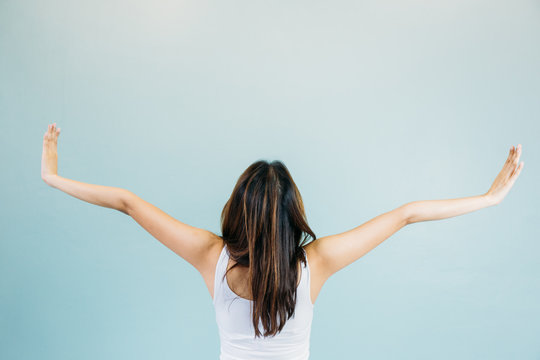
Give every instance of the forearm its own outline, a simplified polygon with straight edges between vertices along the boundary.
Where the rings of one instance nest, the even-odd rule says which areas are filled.
[[[475,211],[487,207],[497,204],[487,195],[482,195],[452,199],[436,200],[426,200],[414,201],[406,204],[407,222],[408,224],[425,221],[438,220],[453,217]]]
[[[58,175],[52,175],[43,180],[47,183],[47,184],[81,200],[97,205],[117,210],[127,214],[126,206],[126,202],[129,195],[129,191],[121,188],[85,183],[70,179],[65,178]]]

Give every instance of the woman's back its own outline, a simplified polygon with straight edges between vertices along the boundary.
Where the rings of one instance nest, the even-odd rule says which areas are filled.
[[[214,283],[214,295],[213,302],[219,331],[221,346],[220,353],[220,359],[278,359],[297,360],[309,358],[309,345],[314,306],[311,301],[310,292],[310,265],[301,263],[301,275],[297,290],[297,297],[295,313],[286,323],[281,332],[272,337],[265,337],[255,338],[255,334],[250,311],[252,301],[236,294],[231,288],[227,279],[231,273],[224,278],[225,271],[231,266],[226,244],[221,251],[216,267]],[[259,322],[259,330],[263,332],[263,325]],[[247,285],[242,288],[249,288]]]

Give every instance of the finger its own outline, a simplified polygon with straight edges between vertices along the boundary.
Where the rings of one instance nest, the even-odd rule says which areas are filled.
[[[518,175],[521,171],[524,165],[524,161],[522,161],[517,168],[516,172],[517,174],[515,175]]]
[[[523,167],[523,161],[516,169],[513,173],[511,177],[509,179],[509,183],[510,183],[512,187],[513,185],[517,179]]]
[[[524,164],[523,160],[520,164],[520,165],[517,172],[516,177],[519,176],[519,175],[523,168]]]
[[[517,157],[518,152],[518,148],[515,146],[513,146],[513,150],[512,155],[513,159],[516,155]]]
[[[518,147],[513,146],[513,149],[512,154],[510,158],[510,162],[515,164],[520,155],[520,145],[516,146]]]
[[[515,150],[514,146],[511,146],[508,157],[507,158],[503,166],[503,169],[508,170],[510,164],[512,163],[515,151]]]
[[[514,146],[511,146],[510,151],[509,149],[509,154],[507,158],[506,163],[510,162],[513,156],[514,152]]]
[[[512,180],[515,179],[520,172],[522,167],[523,167],[524,162],[522,161],[520,164],[515,167],[510,177]]]
[[[513,165],[516,166],[518,164],[520,155],[521,154],[520,149],[518,144],[518,147],[516,147],[515,153],[512,160]]]

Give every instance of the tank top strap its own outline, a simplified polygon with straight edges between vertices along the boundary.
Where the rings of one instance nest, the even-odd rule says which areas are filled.
[[[312,302],[311,301],[311,279],[310,268],[308,259],[307,254],[304,248],[302,248],[305,258],[305,264],[301,262],[302,272],[302,276],[299,288],[301,286],[302,286],[307,297],[310,305],[313,306]]]
[[[217,298],[221,295],[223,289],[223,275],[225,274],[226,268],[228,264],[228,255],[226,245],[224,245],[217,262],[215,271],[214,286],[214,292],[213,303],[215,306]]]

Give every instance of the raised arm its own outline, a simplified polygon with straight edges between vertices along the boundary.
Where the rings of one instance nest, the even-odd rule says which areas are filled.
[[[502,169],[487,192],[483,195],[460,198],[456,199],[436,200],[427,200],[415,201],[407,204],[407,224],[418,222],[437,220],[453,217],[464,214],[489,206],[499,204],[507,194],[519,175],[524,164],[524,162],[519,163],[521,152],[521,143],[516,147],[511,147],[508,157]]]
[[[212,270],[210,268],[211,262],[208,255],[210,247],[220,244],[221,238],[209,231],[191,226],[177,220],[155,206],[142,199],[130,191],[122,188],[91,184],[65,178],[58,175],[57,170],[57,140],[61,130],[56,128],[56,124],[51,124],[44,135],[41,174],[42,178],[47,184],[81,200],[97,205],[117,210],[130,216],[140,225],[164,245],[193,265],[202,274]]]
[[[336,272],[360,258],[406,225],[418,222],[443,219],[465,214],[482,208],[498,204],[502,201],[515,182],[520,173],[524,163],[518,165],[521,152],[521,144],[516,148],[512,147],[503,168],[497,176],[490,189],[483,195],[452,199],[438,200],[429,200],[413,201],[376,217],[357,227],[339,234],[327,236],[314,240],[309,244],[312,258],[316,266],[317,275],[322,283],[329,277]]]
[[[126,201],[128,197],[128,191],[121,188],[85,183],[70,179],[58,175],[58,159],[57,146],[60,129],[56,127],[56,123],[49,125],[43,137],[43,146],[41,162],[41,175],[42,179],[46,184],[81,200],[100,206],[114,209],[127,214]]]

